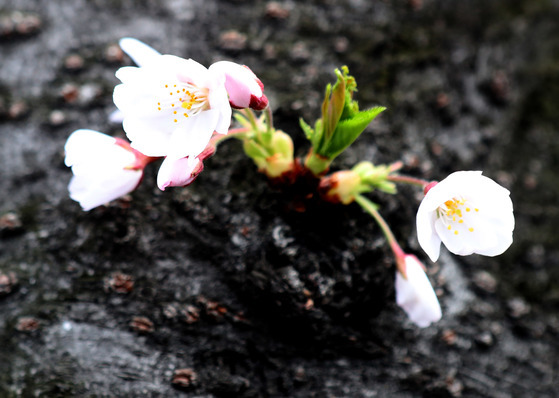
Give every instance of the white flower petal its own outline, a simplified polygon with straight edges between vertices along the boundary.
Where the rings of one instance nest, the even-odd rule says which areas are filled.
[[[423,249],[428,255],[433,262],[437,261],[440,254],[440,248],[441,240],[435,230],[435,224],[436,216],[434,212],[429,212],[425,211],[422,208],[424,202],[421,202],[420,209],[417,214],[416,219],[418,241]]]
[[[177,128],[171,136],[167,156],[177,159],[183,157],[189,156],[196,157],[202,152],[207,145],[213,133],[213,129],[219,116],[218,110],[209,110],[185,121],[186,128]]]
[[[117,124],[121,124],[123,121],[123,115],[121,111],[117,109],[112,112],[111,113],[108,118],[109,122],[112,123]]]
[[[424,208],[424,211],[432,211],[438,208],[443,203],[450,198],[459,195],[465,191],[464,187],[475,185],[475,176],[481,176],[482,171],[459,171],[453,173],[430,189],[421,204]],[[472,178],[474,179],[474,183],[472,183]]]
[[[121,49],[139,66],[145,66],[153,62],[156,62],[157,58],[161,56],[161,54],[151,47],[144,43],[136,39],[132,38],[122,38],[119,42]]]
[[[124,84],[137,84],[141,82],[145,77],[145,72],[140,68],[132,66],[127,66],[119,68],[115,73],[115,76]]]
[[[432,323],[441,320],[442,314],[439,302],[427,276],[423,270],[420,263],[415,256],[410,255],[406,255],[405,259],[407,279],[405,278],[397,271],[395,284],[396,294],[396,302],[406,313],[412,322],[418,326],[423,328],[428,326]]]
[[[208,98],[211,108],[219,110],[219,114],[214,131],[220,134],[227,134],[230,124],[232,114],[232,110],[229,104],[227,92],[225,86],[225,77],[220,74],[216,75],[213,75],[213,81],[210,87],[210,92]]]
[[[66,153],[65,160],[65,164],[69,167],[74,165],[84,158],[89,159],[98,156],[99,152],[116,142],[114,138],[99,132],[93,130],[83,129],[79,129],[72,133],[67,140],[64,148]]]
[[[102,177],[98,176],[90,176],[86,178],[82,175],[74,175],[71,180],[68,188],[72,199],[79,202],[84,211],[90,210],[127,194],[134,190],[140,182],[142,177],[142,171],[132,170],[121,170],[123,172],[115,171],[109,176]]]
[[[166,156],[168,151],[168,145],[170,137],[170,133],[165,132],[158,129],[157,119],[125,118],[123,122],[123,127],[127,134],[128,139],[132,142],[131,144],[133,148],[141,152],[147,156],[159,157]],[[164,125],[164,121],[160,123]]]
[[[164,60],[169,66],[169,71],[173,70],[176,74],[176,76],[180,81],[206,87],[210,87],[214,82],[215,76],[211,75],[206,67],[199,63],[191,59],[186,59],[171,55],[166,55]]]
[[[232,110],[229,106],[227,107],[221,107],[219,110],[219,115],[214,131],[219,134],[226,135],[228,132],[231,122]]]

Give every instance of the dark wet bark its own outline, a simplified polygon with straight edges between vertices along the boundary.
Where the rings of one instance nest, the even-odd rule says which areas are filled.
[[[553,1],[522,1],[508,4],[498,1],[311,1],[301,2],[150,0],[117,0],[63,1],[9,0],[0,5],[0,317],[0,397],[101,396],[286,397],[557,397],[559,259],[557,164],[559,145],[558,5]],[[403,159],[406,173],[428,179],[441,179],[454,170],[479,169],[511,190],[517,218],[514,244],[506,254],[496,258],[442,256],[437,264],[431,264],[416,242],[414,221],[421,192],[404,186],[396,196],[373,195],[405,250],[419,256],[427,265],[443,306],[443,320],[427,329],[416,329],[394,303],[394,262],[378,228],[358,207],[311,202],[303,213],[297,189],[284,194],[268,184],[234,141],[221,145],[196,182],[186,189],[156,190],[156,167],[150,168],[140,188],[128,197],[84,214],[68,197],[66,187],[72,173],[63,164],[63,145],[69,133],[78,128],[91,128],[124,137],[121,127],[108,123],[115,69],[129,62],[114,45],[121,36],[135,36],[163,52],[193,58],[207,65],[222,58],[249,65],[265,84],[278,127],[291,134],[302,157],[307,147],[297,119],[314,120],[319,114],[324,85],[334,80],[333,68],[346,64],[359,83],[358,99],[362,108],[379,104],[389,107],[333,166],[346,169],[362,159],[384,164]]]

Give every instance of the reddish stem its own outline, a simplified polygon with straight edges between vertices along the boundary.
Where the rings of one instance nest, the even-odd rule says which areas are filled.
[[[405,183],[422,187],[423,188],[428,184],[431,182],[423,179],[413,177],[401,175],[387,175],[387,180],[394,182]]]

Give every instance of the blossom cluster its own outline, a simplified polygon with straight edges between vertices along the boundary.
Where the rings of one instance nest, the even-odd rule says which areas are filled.
[[[375,190],[390,194],[396,193],[396,183],[407,183],[423,187],[425,196],[420,205],[416,217],[418,243],[433,262],[438,260],[442,242],[450,252],[459,255],[478,254],[488,256],[500,255],[512,244],[514,224],[513,207],[509,191],[478,171],[456,171],[440,182],[431,182],[397,174],[403,163],[397,162],[390,165],[375,165],[370,162],[361,162],[351,169],[327,174],[334,159],[354,142],[373,119],[386,109],[379,106],[361,111],[353,97],[357,84],[346,67],[336,71],[337,83],[327,86],[320,119],[312,126],[301,120],[301,127],[310,142],[310,150],[304,159],[294,159],[293,139],[287,134],[272,127],[272,116],[262,82],[248,67],[226,61],[216,62],[207,68],[193,60],[162,54],[136,39],[125,38],[120,41],[120,46],[138,66],[123,67],[115,72],[121,83],[114,88],[113,99],[118,110],[110,118],[120,121],[130,142],[88,129],[80,129],[71,134],[65,145],[65,164],[72,168],[73,176],[69,185],[70,197],[78,202],[87,211],[133,191],[142,180],[145,166],[161,159],[157,180],[158,188],[183,187],[192,183],[202,171],[204,160],[215,153],[217,144],[225,137],[234,137],[243,141],[243,149],[261,171],[279,187],[306,181],[323,200],[346,205],[356,202],[375,219],[386,237],[395,257],[396,267],[395,287],[396,302],[417,326],[425,327],[441,319],[442,309],[422,263],[416,256],[403,251],[378,209],[365,195]],[[230,129],[234,108],[236,120],[241,128]],[[258,119],[252,110],[265,111]]]
[[[163,190],[168,187],[186,186],[193,182],[203,169],[203,161],[214,153],[216,147],[211,138],[227,135],[231,123],[232,109],[251,108],[257,110],[264,109],[268,103],[261,82],[249,68],[229,61],[219,61],[207,68],[192,59],[185,59],[171,55],[163,55],[145,44],[133,38],[123,38],[119,44],[138,66],[120,68],[115,75],[122,82],[114,88],[113,99],[119,113],[112,116],[113,120],[121,120],[130,143],[120,139],[115,139],[96,131],[81,129],[71,134],[65,146],[66,155],[65,164],[72,167],[74,175],[69,186],[71,198],[77,200],[84,210],[89,210],[133,191],[141,181],[145,165],[159,159],[163,159],[157,178],[158,187]]]
[[[362,195],[363,192],[369,192],[375,185],[386,192],[390,191],[391,186],[386,186],[386,182],[408,182],[423,186],[425,195],[419,207],[416,217],[417,236],[419,244],[433,262],[438,260],[442,242],[451,253],[464,256],[474,254],[489,256],[497,256],[506,251],[513,241],[512,235],[515,223],[510,192],[489,178],[482,175],[482,171],[462,171],[454,172],[440,182],[429,182],[395,174],[384,166],[378,166],[358,164],[353,170],[334,173],[327,181],[328,193],[346,204],[355,201],[367,212],[373,216],[383,231],[395,256],[397,266],[395,287],[397,303],[414,323],[420,327],[425,327],[441,319],[442,311],[436,295],[425,273],[425,267],[416,256],[405,253],[397,242],[389,227],[379,213],[377,206]],[[385,185],[380,185],[376,180],[380,177]],[[392,169],[397,169],[401,165],[395,165]]]

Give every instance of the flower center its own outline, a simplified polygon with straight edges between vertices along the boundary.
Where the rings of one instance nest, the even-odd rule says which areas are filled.
[[[460,231],[465,231],[474,232],[474,228],[469,224],[468,218],[471,222],[472,214],[479,212],[479,209],[471,204],[466,204],[467,200],[460,197],[458,198],[453,198],[444,202],[441,206],[439,206],[436,212],[437,216],[448,231],[453,231],[454,235],[459,235]]]
[[[174,123],[178,123],[179,121],[195,115],[205,110],[209,109],[208,88],[200,88],[195,85],[190,83],[177,82],[172,84],[165,84],[161,93],[161,98],[157,103],[157,110],[162,112],[169,113]]]

